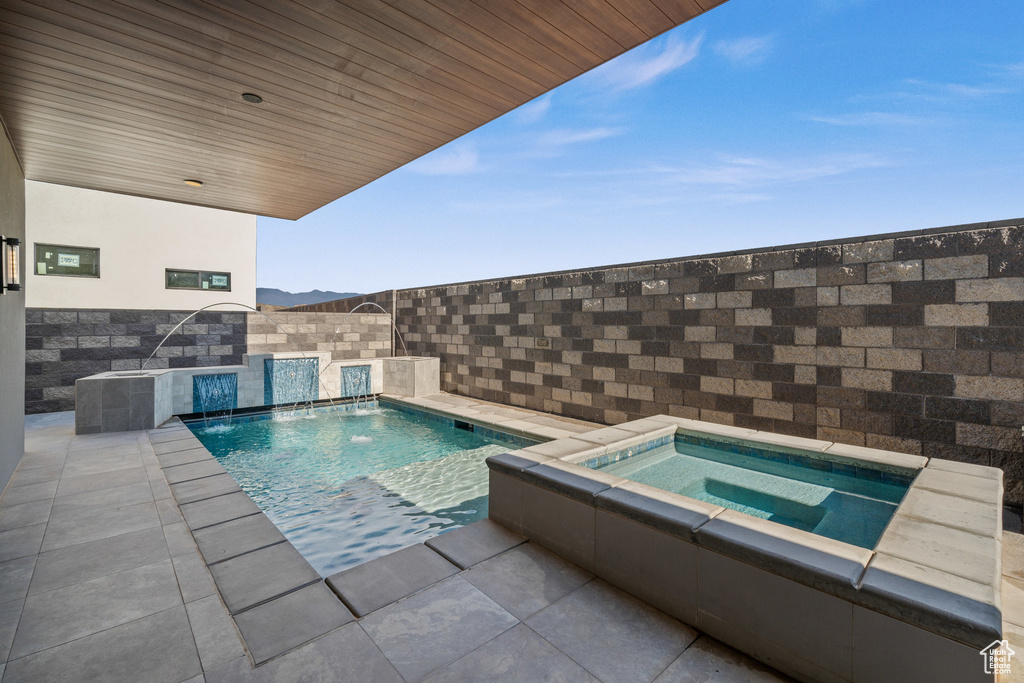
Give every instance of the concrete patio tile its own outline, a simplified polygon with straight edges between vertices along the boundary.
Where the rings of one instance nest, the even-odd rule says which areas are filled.
[[[201,667],[184,607],[178,606],[64,644],[8,663],[4,679],[6,683],[26,683],[38,681],[101,681],[115,683],[177,683],[201,674]]]
[[[234,614],[265,601],[321,579],[317,573],[290,543],[283,543],[237,557],[209,567],[223,599],[230,612]]]
[[[189,621],[194,637],[203,669],[207,671],[223,663],[245,656],[245,651],[234,623],[217,594],[186,604]]]
[[[354,620],[353,616],[324,583],[318,582],[238,614],[235,620],[254,661],[258,665]]]
[[[443,556],[461,569],[466,569],[525,542],[526,538],[488,519],[484,519],[464,527],[453,530],[426,541],[426,545]]]
[[[52,500],[56,493],[58,483],[57,479],[30,484],[17,485],[12,481],[0,500],[0,506],[6,507],[42,500]]]
[[[273,660],[254,670],[245,656],[205,672],[207,683],[276,683],[285,681],[292,683],[402,683],[402,679],[392,665],[377,648],[358,623],[351,623],[290,653]]]
[[[597,578],[525,621],[530,627],[575,661],[606,683],[632,683],[636,681],[649,681],[665,669],[698,636],[698,632]]]
[[[120,432],[118,433],[112,433],[89,435],[76,435],[71,439],[70,451],[83,450],[88,450],[102,448],[116,448],[120,446],[130,445],[139,443],[135,432]]]
[[[9,486],[25,486],[43,482],[58,481],[61,475],[63,465],[52,465],[52,466],[24,469],[20,467],[16,470],[10,482]]]
[[[429,676],[423,683],[460,683],[500,681],[510,683],[534,683],[538,681],[557,681],[561,683],[599,683],[596,678],[530,629],[524,624],[519,624],[446,667]]]
[[[170,500],[173,504],[177,505],[174,501],[170,487],[162,475],[158,477],[150,477],[150,487],[155,500]]]
[[[194,439],[196,438],[190,429],[186,427],[182,429],[152,430],[147,432],[149,440],[153,444],[155,449],[157,444],[165,444],[185,439]]]
[[[201,553],[207,564],[212,564],[255,550],[285,541],[285,537],[265,514],[256,514],[194,531],[193,535]]]
[[[180,510],[186,522],[193,531],[224,522],[259,513],[261,508],[243,491],[233,493],[192,503],[181,505]]]
[[[192,448],[156,456],[159,465],[164,468],[178,466],[191,463],[205,461],[213,459],[213,456],[204,448]]]
[[[176,503],[170,498],[155,500],[159,518],[162,525],[169,525],[183,522],[184,520]]]
[[[119,470],[130,469],[144,466],[142,459],[138,454],[127,456],[120,456],[86,461],[66,462],[62,474],[62,479],[70,477],[78,477],[115,472]]]
[[[405,600],[388,606],[362,619],[360,624],[407,682],[416,681],[464,656],[519,623],[516,619],[461,577],[454,576]]]
[[[535,543],[527,543],[482,563],[464,573],[463,577],[516,617],[524,620],[567,595],[592,579],[594,575],[571,563]]]
[[[146,529],[44,552],[38,556],[29,592],[33,595],[61,588],[107,575],[156,563],[169,558],[162,532],[158,526]]]
[[[152,492],[147,481],[134,484],[102,489],[71,495],[66,495],[55,498],[51,518],[60,515],[65,515],[70,512],[69,508],[80,513],[86,509],[106,509],[140,504],[153,501]]]
[[[46,527],[45,522],[34,525],[0,532],[0,562],[21,557],[38,554]]]
[[[226,473],[226,470],[214,459],[208,459],[203,461],[163,468],[163,473],[169,485],[172,485],[183,482],[205,478]]]
[[[172,558],[178,556],[196,551],[197,547],[194,539],[187,526],[184,522],[167,525],[162,526],[167,547]]]
[[[707,636],[701,636],[688,648],[659,676],[655,679],[655,683],[788,683],[792,679],[772,670],[750,657]]]
[[[41,548],[44,552],[58,548],[97,540],[161,525],[153,501],[136,505],[106,509],[85,509],[67,508],[59,514],[52,517],[46,527],[46,531]]]
[[[56,590],[29,596],[26,601],[10,657],[16,659],[183,604],[169,559],[153,564],[94,579]]]
[[[49,453],[33,452],[26,451],[18,465],[18,469],[22,471],[45,468],[63,467],[66,459],[66,452]]]
[[[230,475],[223,474],[205,478],[181,483],[171,486],[172,493],[179,506],[190,503],[242,490]]]
[[[25,602],[23,599],[0,603],[0,659],[7,660],[9,654],[13,643]]]
[[[151,448],[154,454],[159,457],[165,455],[185,451],[194,450],[198,448],[202,448],[200,441],[194,437],[192,438],[183,438],[165,442],[159,442],[151,443]]]
[[[48,521],[52,500],[41,500],[15,505],[0,507],[0,532],[39,524]]]
[[[141,466],[74,477],[63,475],[57,491],[57,497],[71,495],[103,489],[123,486],[133,484],[148,482],[148,478],[145,469]]]
[[[361,617],[434,584],[457,573],[459,569],[439,555],[422,544],[417,544],[365,563],[331,576],[327,580],[328,586],[337,593],[354,614]]]
[[[28,556],[0,563],[0,603],[8,602],[25,598],[28,593],[29,587],[36,562],[36,556]]]
[[[174,568],[182,598],[186,604],[216,594],[217,590],[211,573],[197,550],[177,556],[172,559]]]

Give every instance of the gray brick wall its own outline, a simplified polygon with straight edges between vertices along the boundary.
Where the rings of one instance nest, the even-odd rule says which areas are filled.
[[[1008,501],[1024,503],[1024,455],[1020,429],[1024,422],[1024,220],[1019,220],[732,253],[398,291],[397,322],[411,353],[441,357],[443,389],[465,395],[610,424],[658,413],[1001,467],[1006,474]],[[318,305],[321,310],[346,310],[353,300]],[[390,291],[357,299],[390,302]]]
[[[26,314],[26,412],[32,414],[74,409],[74,385],[76,379],[101,372],[139,369],[169,331],[191,312],[174,311],[52,309],[29,309]],[[334,337],[344,316],[339,314],[275,312],[269,314],[279,327],[257,313],[203,311],[187,322],[161,346],[147,368],[199,367],[240,364],[244,353],[257,353],[331,350],[334,359],[391,356],[391,332],[387,316],[354,314]]]

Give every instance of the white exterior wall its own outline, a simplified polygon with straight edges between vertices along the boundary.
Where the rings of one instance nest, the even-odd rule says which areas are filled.
[[[254,215],[26,180],[26,238],[22,253],[25,264],[25,295],[28,308],[60,308],[194,310],[216,303],[231,302],[256,307],[256,219]],[[35,243],[100,248],[100,278],[39,275],[35,272]],[[231,292],[165,289],[165,268],[231,272]],[[214,310],[242,309],[226,306]]]

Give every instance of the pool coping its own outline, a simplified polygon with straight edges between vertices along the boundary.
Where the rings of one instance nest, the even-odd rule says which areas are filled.
[[[1002,637],[1001,580],[1002,472],[998,469],[658,415],[488,458],[491,517],[706,632],[710,616],[701,609],[703,575],[692,574],[692,586],[662,585],[640,576],[645,570],[613,556],[630,554],[625,527],[635,535],[651,534],[687,544],[685,551],[712,561],[710,553],[838,599],[854,612],[862,608],[964,647],[977,659],[977,650]],[[874,549],[868,550],[580,466],[581,462],[670,440],[679,432],[756,441],[779,448],[810,451],[841,462],[860,462],[917,473]],[[822,673],[797,667],[791,673],[816,676]],[[730,644],[750,652],[734,640]]]
[[[330,587],[329,577],[321,577],[177,415],[146,432],[175,501],[220,595],[245,644],[253,666],[259,666],[357,618]],[[484,437],[496,432],[520,444],[538,445],[555,435],[575,433],[528,421],[546,417],[540,414],[518,419],[492,414],[465,406],[456,406],[423,397],[415,398],[381,395],[384,404],[449,420],[471,423]],[[317,592],[315,619],[301,621],[291,638],[281,638],[276,646],[268,646],[267,631],[282,612],[294,611],[294,603],[308,603]],[[322,599],[328,595],[334,596],[334,601]]]

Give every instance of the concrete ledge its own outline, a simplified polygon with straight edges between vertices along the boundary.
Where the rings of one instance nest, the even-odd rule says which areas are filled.
[[[424,544],[461,569],[466,569],[528,541],[525,537],[487,519],[484,519],[466,526],[444,533],[428,541]]]
[[[281,543],[233,558],[209,567],[217,587],[230,613],[235,615],[242,611],[320,580],[317,573],[290,543]]]
[[[692,499],[639,483],[626,480],[621,483],[598,493],[595,502],[597,508],[640,523],[658,531],[693,542],[695,541],[695,531],[725,509],[721,507]]]

